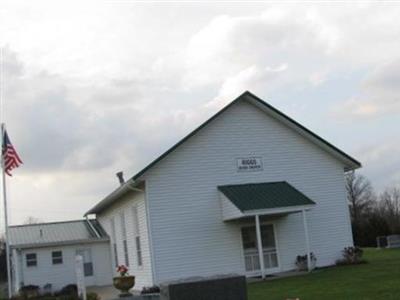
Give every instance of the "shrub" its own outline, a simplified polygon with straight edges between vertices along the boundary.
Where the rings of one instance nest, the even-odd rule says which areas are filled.
[[[39,286],[35,285],[26,285],[24,286],[23,286],[20,288],[20,292],[31,291],[39,291]]]
[[[354,247],[350,246],[352,247],[345,247],[342,251],[342,259],[340,259],[336,261],[336,265],[352,265],[357,264],[366,263],[366,261],[362,259],[363,251],[360,247]]]
[[[76,295],[61,295],[57,296],[56,296],[51,300],[79,300],[79,297]],[[34,300],[38,300],[40,299],[36,299]],[[41,298],[40,300],[42,300]]]
[[[86,294],[87,298],[86,296],[87,300],[99,300],[101,299],[99,295],[97,293],[93,292],[90,292]]]
[[[53,295],[48,294],[40,295],[38,286],[31,285],[23,286],[20,290],[20,294],[11,298],[13,300],[24,300],[28,299],[33,300],[79,300],[77,292],[77,288],[75,284],[69,284]],[[99,300],[101,299],[98,294],[93,292],[90,292],[86,294],[87,296],[87,300]]]
[[[48,283],[44,285],[42,289],[42,295],[45,296],[52,296],[52,284]]]
[[[55,297],[56,296],[61,300],[74,300],[78,299],[78,292],[76,284],[70,284],[65,286],[61,289],[61,290],[55,293]]]
[[[70,284],[65,286],[59,291],[58,295],[70,295],[74,296],[78,294],[77,284]]]
[[[301,271],[306,270],[308,269],[307,262],[307,254],[303,255],[298,255],[296,258],[295,264],[296,264],[298,270]],[[316,261],[317,259],[313,252],[311,252],[310,255],[311,264],[311,268],[312,270],[315,266]]]
[[[141,292],[142,295],[147,294],[159,294],[160,292],[160,288],[158,286],[154,285],[155,286],[147,287],[143,287],[142,291]]]
[[[22,286],[19,291],[20,296],[24,299],[38,297],[39,295],[39,290],[40,290],[39,286],[35,285],[24,285],[26,286]]]

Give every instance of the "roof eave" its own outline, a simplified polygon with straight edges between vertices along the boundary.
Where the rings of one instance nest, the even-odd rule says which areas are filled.
[[[245,93],[247,100],[252,102],[258,107],[263,110],[267,109],[270,114],[271,115],[283,123],[286,124],[300,134],[308,138],[332,155],[336,157],[344,163],[344,167],[345,171],[355,170],[362,167],[362,164],[357,160],[324,139],[307,128],[277,109],[250,92]]]
[[[97,214],[99,213],[108,207],[112,205],[115,200],[123,196],[130,191],[142,191],[139,189],[135,187],[139,184],[139,182],[132,179],[130,179],[127,181],[102,200],[92,208],[83,215],[85,216],[93,214]]]
[[[23,249],[42,248],[56,246],[62,246],[79,244],[88,243],[97,243],[108,242],[110,238],[106,237],[102,237],[104,238],[97,238],[83,239],[67,241],[52,242],[42,243],[37,243],[17,244],[12,244],[11,243],[10,248],[15,249]]]

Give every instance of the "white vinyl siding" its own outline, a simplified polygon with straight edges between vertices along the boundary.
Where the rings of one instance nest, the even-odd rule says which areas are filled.
[[[340,255],[343,247],[353,244],[345,193],[343,164],[335,158],[300,135],[255,107],[245,102],[238,102],[232,106],[171,153],[145,174],[153,250],[156,283],[183,277],[204,276],[226,273],[245,273],[245,268],[241,243],[240,224],[233,222],[223,222],[220,197],[217,189],[219,185],[262,182],[286,181],[300,191],[316,202],[316,207],[307,213],[311,246],[311,250],[317,255],[317,266],[332,265]],[[272,219],[276,232],[280,271],[295,269],[294,263],[296,255],[305,254],[305,241],[301,214],[297,213]],[[239,157],[262,157],[263,170],[255,172],[237,172],[235,160]],[[232,209],[227,216],[233,216],[236,212]]]
[[[149,241],[147,227],[147,222],[145,192],[131,192],[120,199],[112,206],[96,217],[106,231],[111,235],[110,219],[114,218],[119,221],[119,216],[121,212],[125,213],[126,232],[127,238],[128,256],[130,264],[129,269],[129,273],[136,276],[136,281],[134,289],[139,290],[146,286],[153,286],[151,261],[150,254]],[[120,257],[124,257],[123,242],[123,236],[122,227],[116,224],[116,240],[118,255]],[[138,266],[138,257],[137,253],[135,228],[137,228],[140,233],[140,244],[141,250],[142,266]],[[134,218],[134,212],[133,207],[137,208],[137,222]],[[111,272],[115,274],[115,270]]]

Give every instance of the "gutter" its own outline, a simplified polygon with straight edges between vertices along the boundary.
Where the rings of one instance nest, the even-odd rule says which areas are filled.
[[[40,243],[34,244],[36,243],[24,244],[20,244],[10,245],[10,248],[15,249],[26,249],[39,248],[43,248],[55,246],[72,245],[88,243],[96,243],[109,242],[109,237],[105,237],[103,238],[84,239],[78,240],[64,241],[54,242]]]

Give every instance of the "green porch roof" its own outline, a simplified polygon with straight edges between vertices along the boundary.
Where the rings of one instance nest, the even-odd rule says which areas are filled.
[[[218,189],[241,211],[278,208],[296,206],[313,205],[315,203],[305,195],[286,182],[269,182],[267,183],[259,183],[249,184],[231,185],[219,186]]]

